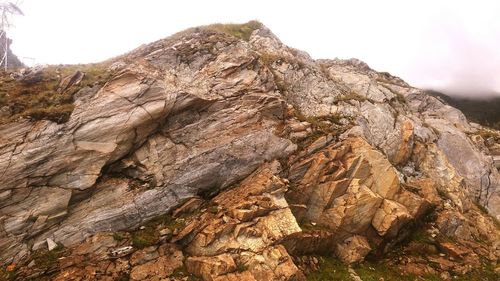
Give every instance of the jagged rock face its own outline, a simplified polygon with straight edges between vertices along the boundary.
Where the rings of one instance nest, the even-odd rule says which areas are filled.
[[[294,233],[299,233],[301,230],[284,197],[286,189],[286,183],[277,176],[280,163],[274,162],[262,167],[246,179],[237,187],[219,195],[212,200],[217,212],[203,214],[186,227],[184,232],[178,237],[186,247],[186,251],[191,256],[187,261],[188,271],[205,280],[225,280],[233,278],[225,275],[235,271],[237,267],[242,268],[247,268],[253,279],[258,280],[304,280],[303,275],[294,264],[291,258],[283,246],[275,244]],[[224,263],[224,270],[214,270],[211,264]],[[236,254],[233,249],[239,249]]]
[[[302,160],[298,161],[290,166],[289,177],[292,188],[287,194],[288,201],[293,207],[295,217],[303,224],[308,223],[322,227],[322,231],[327,231],[329,235],[322,234],[324,242],[316,245],[303,245],[299,248],[292,242],[286,243],[291,251],[298,253],[321,251],[324,244],[336,244],[337,254],[345,260],[358,261],[368,253],[366,251],[355,260],[346,257],[357,255],[343,252],[351,251],[349,247],[334,241],[362,241],[371,240],[373,244],[381,244],[385,240],[396,237],[400,229],[415,219],[422,217],[430,207],[430,202],[402,187],[397,171],[383,154],[372,148],[367,142],[360,138],[349,138],[341,142],[330,145]],[[299,241],[310,238],[294,236]]]
[[[284,102],[273,90],[269,71],[260,67],[255,53],[242,43],[216,34],[205,37],[198,34],[200,40],[228,41],[211,59],[194,56],[190,65],[176,61],[185,54],[180,51],[174,52],[172,48],[162,48],[164,54],[156,51],[156,56],[162,56],[161,68],[144,62],[129,66],[119,75],[92,96],[83,96],[75,102],[75,109],[68,123],[59,125],[51,122],[21,123],[4,127],[3,136],[6,141],[2,149],[2,181],[0,185],[5,198],[2,202],[6,236],[1,238],[9,256],[26,248],[16,241],[38,234],[33,241],[35,248],[48,237],[65,244],[77,242],[96,232],[131,228],[148,219],[166,212],[184,199],[205,191],[214,192],[244,178],[264,161],[287,156],[296,148],[290,141],[276,136],[276,126],[283,120]],[[94,185],[102,170],[108,164],[140,180],[148,181],[156,188],[134,194],[126,187],[115,184],[113,196],[94,196],[80,202],[67,214],[69,197],[77,198],[89,188],[96,189]],[[34,192],[46,186],[59,191],[52,196],[53,206],[30,209],[22,206],[46,204],[46,193]],[[197,46],[176,46],[187,53]],[[104,182],[103,192],[108,193],[107,186]],[[31,235],[33,224],[38,230]],[[43,233],[55,223],[60,224]],[[179,76],[186,71],[189,75]]]
[[[70,275],[102,277],[100,271],[111,279],[120,278],[118,272],[124,272],[134,281],[166,278],[182,267],[196,277],[206,280],[304,280],[304,275],[294,261],[295,256],[305,254],[334,254],[347,263],[362,261],[369,252],[383,253],[400,240],[434,207],[437,211],[436,228],[446,235],[472,241],[480,237],[488,245],[498,245],[499,234],[491,219],[479,212],[475,203],[486,207],[493,216],[500,217],[500,177],[491,157],[470,137],[478,132],[460,112],[389,74],[376,72],[358,60],[312,60],[307,54],[284,46],[266,27],[254,31],[247,42],[224,33],[202,30],[192,30],[142,47],[118,59],[111,67],[117,74],[103,86],[82,90],[75,95],[74,110],[67,123],[22,120],[0,126],[0,260],[5,264],[24,260],[34,250],[43,249],[48,238],[67,247],[71,253],[58,276],[62,280]],[[168,240],[158,240],[152,247],[136,250],[127,239],[117,244],[108,233],[133,230],[156,217],[170,212],[181,213],[191,209],[189,221]],[[91,267],[81,268],[80,260],[97,260]],[[495,260],[499,255],[496,246],[492,246],[489,255]],[[475,228],[473,221],[482,221]]]

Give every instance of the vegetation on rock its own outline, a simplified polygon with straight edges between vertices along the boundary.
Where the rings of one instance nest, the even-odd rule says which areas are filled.
[[[27,75],[22,74],[18,77],[16,72],[0,72],[0,108],[2,112],[0,116],[0,124],[5,123],[22,118],[26,118],[36,120],[50,120],[59,123],[63,123],[67,121],[73,110],[73,95],[83,88],[98,85],[102,86],[111,76],[106,64],[87,64],[85,65],[53,65],[44,67],[38,70],[33,68]],[[84,73],[82,81],[77,85],[64,89],[60,87],[63,79],[75,73],[76,71],[80,71]]]
[[[252,32],[264,26],[259,22],[254,20],[243,24],[223,24],[219,23],[197,27],[199,29],[213,31],[221,32],[235,37],[241,39],[245,41],[249,41]]]

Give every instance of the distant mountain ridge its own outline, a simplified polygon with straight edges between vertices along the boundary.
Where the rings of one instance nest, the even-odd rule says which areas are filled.
[[[456,97],[433,90],[427,90],[427,93],[433,96],[438,97],[450,105],[462,111],[466,116],[470,120],[489,127],[499,130],[500,128],[500,97],[479,98],[461,97]]]

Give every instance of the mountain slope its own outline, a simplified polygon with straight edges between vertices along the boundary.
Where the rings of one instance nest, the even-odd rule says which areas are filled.
[[[88,280],[159,280],[163,278],[217,280],[303,280],[322,264],[316,255],[335,256],[348,264],[371,258],[400,271],[409,278],[414,274],[446,277],[451,275],[496,277],[493,268],[499,256],[499,230],[493,217],[500,217],[499,190],[500,178],[478,129],[470,125],[462,113],[387,73],[379,73],[357,60],[313,60],[305,53],[285,46],[265,26],[252,22],[245,25],[217,25],[191,29],[142,47],[103,64],[107,68],[104,82],[82,87],[70,95],[74,98],[70,116],[57,124],[46,117],[11,120],[0,127],[0,259],[5,266],[4,275],[10,278],[42,278]],[[400,259],[390,259],[393,247],[402,247]],[[411,247],[431,249],[415,256]]]

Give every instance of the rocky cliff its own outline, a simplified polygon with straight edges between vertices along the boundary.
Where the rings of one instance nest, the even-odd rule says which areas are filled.
[[[313,60],[304,52],[288,47],[257,21],[242,25],[216,25],[191,29],[148,45],[79,73],[59,78],[57,85],[40,99],[48,103],[59,102],[58,95],[72,97],[64,107],[65,118],[57,118],[58,110],[33,115],[28,107],[5,119],[0,127],[0,243],[1,278],[20,279],[91,280],[337,280],[377,277],[414,280],[417,275],[430,280],[456,278],[498,280],[500,199],[500,177],[490,153],[499,144],[484,140],[483,127],[471,125],[460,111],[389,74],[376,72],[359,60]],[[30,87],[53,80],[40,79],[20,87]],[[83,75],[99,81],[84,83]],[[26,81],[26,74],[11,83]]]

